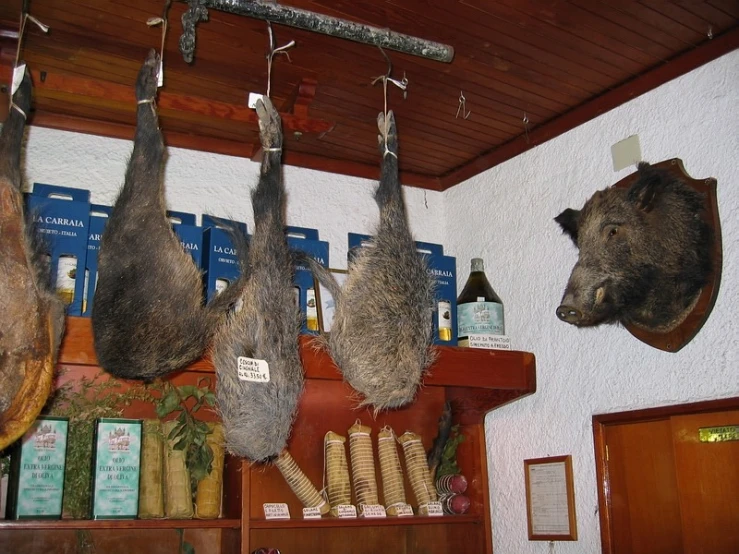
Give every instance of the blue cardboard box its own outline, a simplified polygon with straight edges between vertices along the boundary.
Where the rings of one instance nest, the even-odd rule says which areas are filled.
[[[437,284],[434,307],[434,344],[450,346],[457,346],[457,311],[456,300],[457,296],[456,275],[456,258],[444,255],[442,245],[417,241],[415,242],[419,255],[425,256],[428,266],[428,271],[435,279]],[[348,240],[348,258],[350,262],[356,254],[358,248],[362,248],[364,243],[372,238],[368,235],[349,233]]]
[[[92,204],[90,207],[89,224],[83,293],[82,310],[81,316],[90,317],[92,312],[93,301],[97,283],[98,267],[98,255],[103,232],[113,208],[108,206]]]
[[[293,284],[295,289],[296,301],[300,309],[302,320],[301,333],[314,334],[319,332],[318,317],[318,299],[315,292],[315,284],[314,277],[310,269],[302,265],[298,265],[295,269]],[[329,242],[319,240],[318,230],[307,228],[291,226],[285,228],[288,245],[291,249],[304,252],[312,257],[325,267],[329,267]]]
[[[167,211],[167,215],[171,221],[173,229],[180,240],[184,249],[191,255],[197,267],[201,269],[202,265],[203,229],[196,224],[196,218],[195,214],[185,212],[173,211]]]
[[[238,253],[232,242],[228,233],[225,229],[229,227],[239,228],[246,235],[248,227],[243,223],[207,215],[202,215],[203,236],[202,261],[202,267],[204,271],[204,282],[207,302],[211,300],[216,293],[222,291],[239,277],[240,271]]]
[[[27,196],[27,207],[36,229],[42,238],[50,264],[51,285],[67,306],[67,314],[81,316],[84,293],[84,279],[88,239],[90,203],[88,190],[78,189],[38,183],[34,183],[32,193]]]

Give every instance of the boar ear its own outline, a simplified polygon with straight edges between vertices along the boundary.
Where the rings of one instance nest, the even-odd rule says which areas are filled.
[[[579,220],[581,211],[568,208],[553,219],[561,226],[564,233],[570,236],[574,243],[577,244]]]
[[[633,183],[628,192],[628,200],[634,203],[638,209],[649,212],[653,209],[657,199],[664,189],[667,175],[664,171],[653,167],[648,162],[640,162],[638,165],[638,179]]]

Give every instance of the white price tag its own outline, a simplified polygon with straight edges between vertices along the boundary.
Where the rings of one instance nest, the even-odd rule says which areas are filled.
[[[270,381],[269,367],[267,361],[240,356],[238,359],[238,376],[240,380],[261,383],[266,383]]]
[[[288,506],[286,503],[264,503],[263,507],[265,518],[269,520],[274,519],[290,519],[290,516]]]
[[[397,517],[412,517],[414,514],[412,507],[408,504],[404,504],[396,507]]]
[[[356,507],[353,505],[337,505],[337,513],[339,518],[356,518],[357,514]]]
[[[427,504],[428,516],[432,516],[436,517],[439,516],[443,516],[443,511],[441,502],[436,501],[434,502],[430,502]]]
[[[386,512],[384,506],[380,505],[360,505],[360,509],[361,517],[368,518],[386,518]]]
[[[20,86],[25,74],[26,65],[27,64],[23,63],[14,68],[12,80],[11,93],[11,97],[13,96]]]
[[[510,337],[503,335],[471,335],[468,336],[469,344],[468,346],[472,348],[490,349],[507,350],[511,350],[511,342]]]
[[[302,511],[303,513],[303,519],[321,519],[322,515],[319,507],[304,507]]]
[[[262,99],[263,95],[259,93],[250,92],[249,94],[248,101],[248,107],[252,109],[255,109],[257,100]]]

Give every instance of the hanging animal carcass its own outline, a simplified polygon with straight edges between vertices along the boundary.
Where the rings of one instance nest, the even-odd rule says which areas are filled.
[[[24,218],[20,165],[21,147],[26,118],[31,108],[32,85],[29,74],[25,72],[23,79],[12,98],[12,105],[0,135],[0,315],[0,433],[0,451],[19,438],[33,422],[48,398],[52,384],[56,357],[64,326],[64,309],[62,301],[50,291],[49,269]]]
[[[239,284],[235,284],[205,306],[200,272],[177,238],[167,217],[162,171],[165,148],[158,124],[155,102],[159,56],[152,49],[140,71],[136,82],[137,124],[133,152],[129,161],[124,183],[102,237],[99,255],[98,278],[92,314],[92,324],[97,356],[102,367],[117,377],[150,380],[182,368],[203,354],[215,331],[238,294]]]
[[[380,183],[375,192],[375,198],[380,210],[380,222],[376,233],[367,246],[362,248],[349,264],[348,275],[344,286],[340,287],[332,275],[318,264],[309,262],[314,273],[333,295],[336,307],[328,343],[330,353],[349,384],[363,396],[362,405],[371,405],[377,410],[402,406],[414,398],[424,370],[434,361],[435,352],[431,347],[433,327],[432,316],[435,281],[429,276],[425,262],[417,250],[407,223],[405,206],[398,174],[398,142],[394,116],[391,110],[387,115],[379,113],[378,120],[380,150],[383,154]]]
[[[219,330],[214,340],[213,358],[217,373],[216,396],[225,431],[226,445],[230,452],[254,461],[266,461],[278,456],[286,446],[303,384],[303,373],[298,344],[300,315],[294,299],[293,278],[294,259],[288,247],[284,229],[284,215],[285,193],[281,175],[282,128],[279,114],[267,96],[256,105],[263,151],[259,181],[252,194],[255,227],[249,246],[244,274],[248,275],[239,304],[241,308]]]
[[[706,206],[703,196],[667,170],[643,162],[638,165],[638,178],[628,189],[613,186],[595,193],[580,210],[567,209],[554,218],[579,249],[579,258],[572,271],[557,314],[562,321],[578,326],[592,326],[604,323],[620,323],[659,333],[669,332],[682,322],[695,304],[712,271],[712,255],[713,235],[703,216]]]

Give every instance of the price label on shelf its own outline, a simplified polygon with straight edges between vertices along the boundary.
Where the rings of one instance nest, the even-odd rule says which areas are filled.
[[[290,519],[290,516],[288,506],[286,503],[264,503],[263,507],[265,518],[269,520],[274,519]]]
[[[361,517],[368,518],[386,518],[386,512],[384,506],[380,505],[361,505],[360,508]]]
[[[435,516],[433,517],[443,516],[443,511],[441,502],[436,501],[434,502],[429,502],[427,505],[428,512],[428,516]]]
[[[303,519],[321,519],[322,516],[319,507],[304,507],[302,511],[303,513]]]
[[[353,505],[337,505],[337,513],[339,518],[356,518],[357,514],[356,507]]]
[[[408,504],[397,505],[396,509],[397,517],[412,517],[414,514],[412,507]]]

